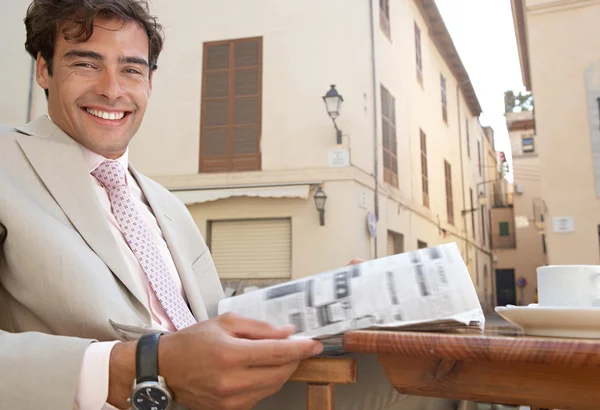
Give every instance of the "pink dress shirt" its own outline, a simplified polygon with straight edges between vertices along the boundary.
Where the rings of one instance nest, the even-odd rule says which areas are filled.
[[[102,206],[105,217],[110,225],[111,232],[118,245],[127,265],[129,271],[139,288],[144,290],[146,297],[145,304],[152,316],[152,327],[158,330],[176,331],[153,291],[140,264],[126,242],[112,213],[108,194],[105,189],[90,173],[107,159],[91,151],[79,144],[88,167],[90,182]],[[85,352],[75,401],[77,408],[81,410],[111,410],[116,408],[106,403],[108,395],[109,369],[110,356],[113,346],[119,341],[92,343]],[[185,298],[180,278],[169,250],[156,220],[139,186],[128,169],[128,150],[120,158],[116,159],[127,171],[126,178],[131,195],[137,209],[148,225],[150,233],[154,238],[160,251],[177,286]]]

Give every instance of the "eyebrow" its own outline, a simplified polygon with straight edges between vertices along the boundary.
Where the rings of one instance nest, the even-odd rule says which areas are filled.
[[[64,58],[70,59],[75,58],[89,58],[100,61],[104,61],[105,57],[98,53],[93,51],[79,50],[71,50],[65,54]],[[148,61],[142,58],[129,56],[119,58],[119,63],[124,64],[134,64],[149,67]]]

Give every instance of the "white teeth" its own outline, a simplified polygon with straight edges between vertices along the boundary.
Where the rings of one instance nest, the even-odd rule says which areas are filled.
[[[122,119],[125,115],[125,113],[124,112],[120,112],[114,113],[116,112],[107,113],[109,112],[104,112],[88,108],[86,110],[88,113],[97,117],[109,120],[118,120]]]

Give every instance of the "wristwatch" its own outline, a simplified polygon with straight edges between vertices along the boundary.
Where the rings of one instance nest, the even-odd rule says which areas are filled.
[[[132,393],[129,401],[135,410],[167,410],[171,409],[172,403],[172,395],[163,377],[159,376],[158,367],[158,345],[159,339],[162,333],[158,332],[144,335],[139,339],[136,350],[136,378],[133,383]]]

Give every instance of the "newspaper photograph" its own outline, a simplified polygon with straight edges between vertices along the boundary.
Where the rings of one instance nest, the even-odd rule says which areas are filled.
[[[472,327],[483,331],[484,317],[473,283],[456,244],[455,243],[408,252],[345,267],[224,299],[219,303],[219,314],[230,312],[276,325],[294,325],[296,329],[295,337],[303,337],[334,340],[338,336],[350,330],[380,328],[384,329],[403,328],[420,329],[447,327]]]

